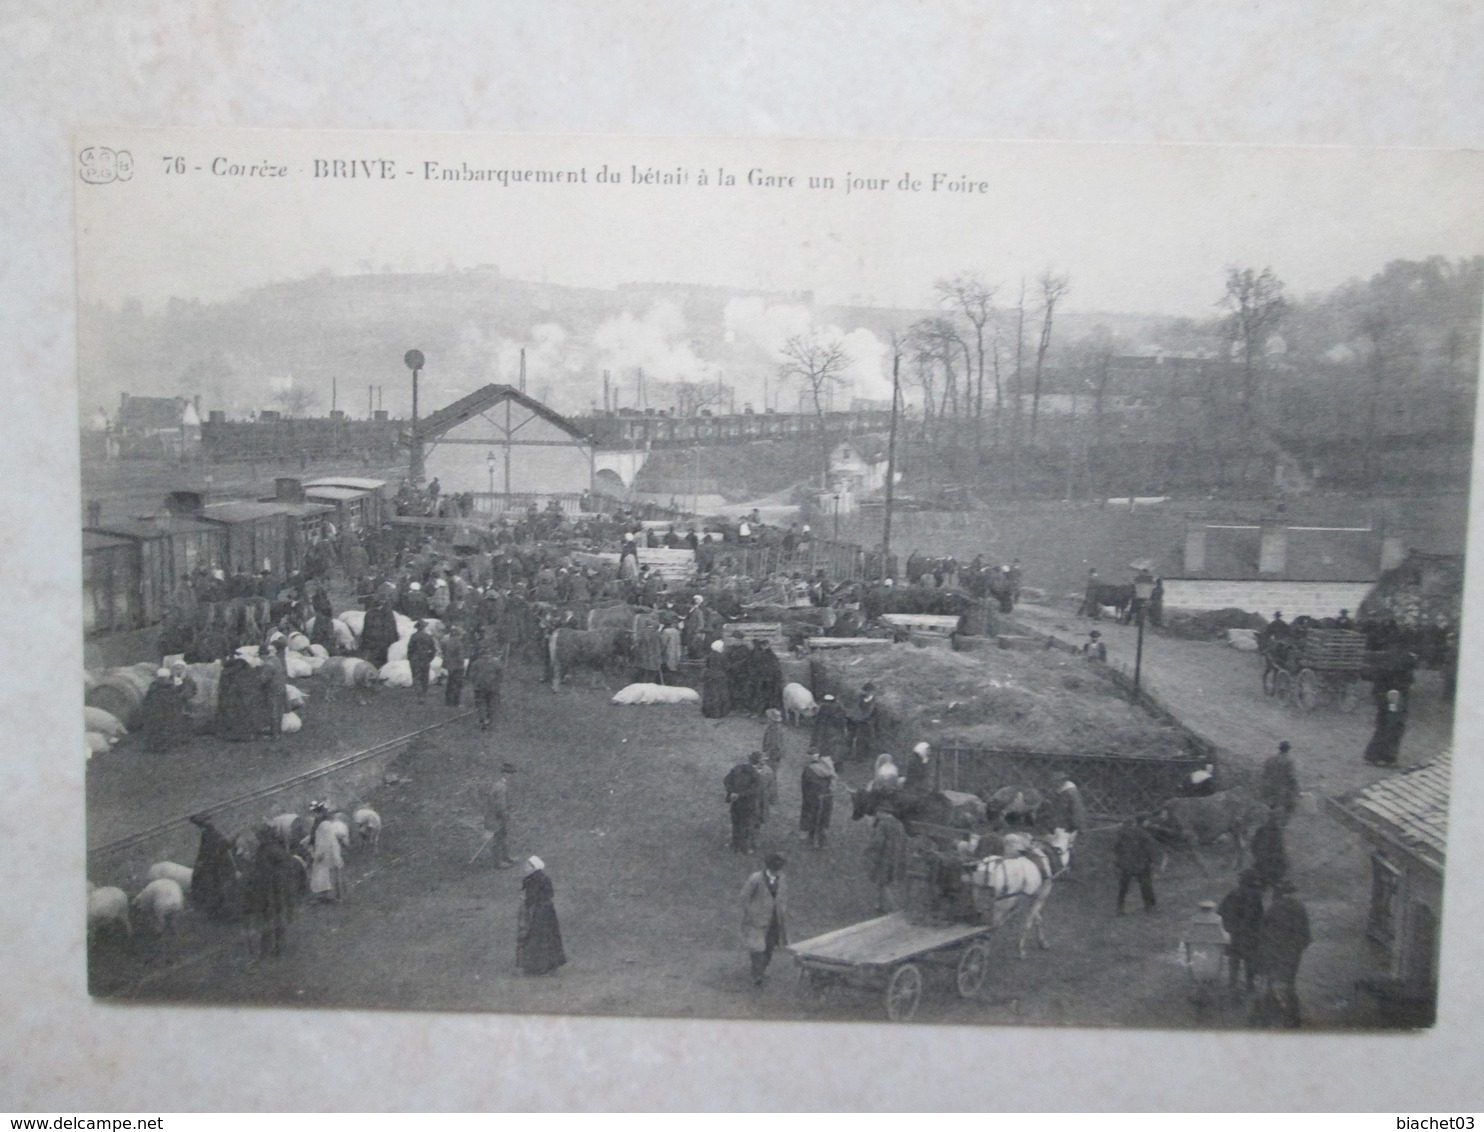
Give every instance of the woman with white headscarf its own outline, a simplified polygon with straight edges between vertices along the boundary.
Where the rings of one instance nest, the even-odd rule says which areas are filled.
[[[518,920],[517,966],[525,975],[538,975],[550,973],[566,963],[560,928],[554,906],[554,886],[545,871],[544,863],[537,855],[526,859],[522,884],[523,898]]]

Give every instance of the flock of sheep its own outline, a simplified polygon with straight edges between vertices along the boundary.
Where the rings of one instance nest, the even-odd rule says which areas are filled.
[[[89,881],[87,888],[87,932],[90,943],[106,931],[116,931],[131,939],[136,919],[149,924],[157,936],[173,932],[176,920],[185,913],[194,875],[193,869],[169,860],[150,865],[144,886],[131,900],[121,887],[100,887]],[[366,805],[355,808],[350,816],[338,811],[326,821],[343,850],[350,848],[354,828],[354,843],[374,853],[378,849],[383,822],[378,812]],[[308,875],[308,861],[305,856],[313,823],[307,814],[284,813],[263,820]],[[251,865],[257,838],[251,829],[232,837],[234,862],[240,874]]]

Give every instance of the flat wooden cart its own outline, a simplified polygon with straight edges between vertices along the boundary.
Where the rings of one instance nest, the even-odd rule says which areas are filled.
[[[844,985],[883,994],[888,1019],[904,1022],[912,1019],[921,1003],[924,966],[952,968],[959,994],[968,999],[977,993],[988,975],[990,956],[986,940],[995,927],[988,923],[915,923],[904,913],[898,912],[842,928],[787,947],[800,967],[800,978],[806,992],[818,1000],[833,986]]]

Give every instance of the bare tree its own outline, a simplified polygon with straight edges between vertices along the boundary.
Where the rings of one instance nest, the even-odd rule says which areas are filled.
[[[715,382],[693,382],[683,381],[676,384],[675,391],[677,415],[683,417],[697,416],[703,411],[715,406],[727,405],[733,393],[732,387],[725,385],[719,377]]]
[[[1045,359],[1051,343],[1054,312],[1057,302],[1070,290],[1070,278],[1065,275],[1057,276],[1048,268],[1037,281],[1040,291],[1042,314],[1042,325],[1036,354],[1030,426],[1030,436],[1033,443],[1035,438]]]
[[[818,435],[821,448],[821,489],[829,488],[829,458],[831,445],[826,426],[825,409],[829,393],[834,387],[843,383],[843,374],[852,361],[839,337],[834,335],[821,335],[818,330],[811,330],[808,334],[793,336],[786,341],[781,352],[784,360],[779,369],[780,382],[797,378],[812,401],[818,425]]]
[[[291,385],[274,394],[273,401],[287,417],[297,417],[305,414],[318,403],[318,397],[308,389],[295,385]]]
[[[986,366],[986,329],[995,312],[993,301],[997,288],[985,284],[979,276],[967,273],[936,282],[935,290],[941,303],[953,309],[968,321],[973,330],[975,349],[972,372],[973,386],[972,392],[975,424],[975,445],[976,455],[981,451],[983,438],[984,382]],[[998,407],[1000,399],[997,367],[995,373],[995,400]]]
[[[1227,271],[1225,293],[1217,305],[1229,312],[1222,328],[1226,338],[1241,355],[1242,369],[1241,402],[1244,422],[1249,431],[1256,429],[1257,409],[1261,393],[1258,363],[1268,339],[1288,312],[1288,305],[1283,295],[1284,284],[1266,267],[1259,273],[1250,268],[1229,267]]]

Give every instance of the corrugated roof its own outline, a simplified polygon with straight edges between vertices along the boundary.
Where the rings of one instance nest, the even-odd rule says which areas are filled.
[[[1383,780],[1339,799],[1337,805],[1360,823],[1414,850],[1419,857],[1441,870],[1446,857],[1447,819],[1451,779],[1451,750],[1430,763]]]
[[[576,424],[510,385],[489,384],[419,421],[416,432],[424,441],[435,438],[460,423],[506,400],[512,400],[576,438],[585,441],[590,439]]]

